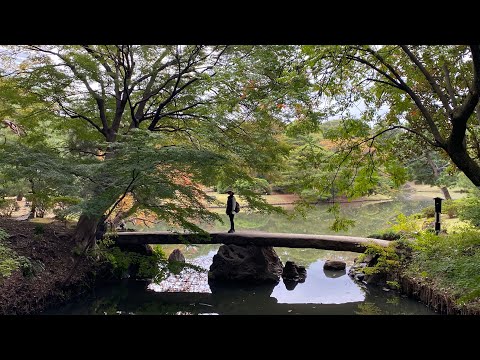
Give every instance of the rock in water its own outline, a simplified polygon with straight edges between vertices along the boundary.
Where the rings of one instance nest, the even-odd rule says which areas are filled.
[[[283,264],[273,248],[264,246],[246,245],[242,246],[232,244],[220,246],[217,254],[213,257],[213,261],[208,274],[209,281],[215,281],[230,282],[234,281],[254,284],[267,283],[278,283],[283,270]]]
[[[170,255],[168,259],[168,261],[172,261],[181,262],[185,263],[185,258],[184,256],[179,249],[174,249],[172,253]]]
[[[291,261],[287,261],[283,270],[282,275],[283,281],[287,290],[293,290],[297,284],[305,282],[306,274],[306,270],[304,266],[299,266],[295,264],[295,263]]]
[[[345,270],[346,268],[346,263],[342,261],[328,260],[324,263],[324,269],[327,270]]]
[[[282,273],[282,277],[285,279],[297,281],[299,279],[299,275],[296,264],[295,263],[291,261],[287,261],[285,264],[285,266]]]

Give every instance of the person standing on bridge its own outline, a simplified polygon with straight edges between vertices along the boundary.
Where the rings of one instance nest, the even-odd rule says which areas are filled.
[[[235,232],[234,223],[234,218],[236,207],[236,200],[234,196],[234,192],[230,190],[229,189],[226,193],[230,194],[229,195],[227,199],[226,212],[226,213],[229,217],[230,221],[230,229],[227,233],[233,233]]]

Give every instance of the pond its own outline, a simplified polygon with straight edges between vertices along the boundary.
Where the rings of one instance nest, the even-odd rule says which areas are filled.
[[[180,275],[172,275],[158,284],[126,279],[118,284],[105,286],[98,289],[89,298],[49,312],[49,314],[129,314],[184,315],[192,314],[205,315],[296,315],[318,315],[329,314],[333,315],[402,314],[436,314],[423,304],[390,291],[374,287],[367,287],[360,283],[354,282],[347,274],[357,253],[309,249],[274,248],[284,264],[288,259],[307,268],[307,277],[304,283],[299,283],[294,287],[281,281],[277,285],[242,287],[212,287],[208,284],[207,271],[220,245],[200,245],[196,246],[174,245],[161,245],[167,255],[176,248],[180,248],[189,263],[203,267],[206,271],[200,272],[185,268]],[[357,203],[344,206],[344,212],[357,219],[357,227],[347,232],[335,233],[329,229],[331,219],[322,204],[308,213],[305,219],[298,218],[293,220],[277,215],[264,215],[245,212],[237,215],[237,229],[276,232],[331,234],[348,234],[356,236],[366,236],[389,227],[399,213],[412,214],[431,204],[432,200],[422,201],[393,201],[377,203]],[[322,266],[327,259],[344,261],[348,264],[345,272],[325,271]],[[221,230],[223,224],[216,224],[210,229]],[[163,229],[160,224],[155,229]]]

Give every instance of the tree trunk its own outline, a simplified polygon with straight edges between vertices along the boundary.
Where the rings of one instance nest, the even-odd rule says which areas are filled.
[[[32,199],[30,212],[28,218],[28,219],[32,219],[35,218],[36,214],[36,206],[35,199]]]
[[[91,243],[95,240],[95,235],[98,222],[99,218],[94,217],[90,217],[86,215],[82,214],[79,219],[75,231],[74,240],[77,244],[82,246],[86,246]]]
[[[97,226],[100,220],[101,214],[97,216],[88,216],[84,214],[81,214],[76,226],[75,230],[74,239],[77,245],[84,247],[94,242],[95,241]],[[106,139],[109,144],[106,149],[106,154],[105,159],[109,159],[115,157],[111,147],[111,143],[115,141],[116,137],[116,133],[113,129],[108,129],[105,135]],[[97,189],[100,191],[102,189]]]
[[[448,189],[446,186],[442,186],[444,187],[441,187],[441,190],[446,200],[450,200],[452,199]]]
[[[425,154],[427,161],[433,172],[434,177],[435,181],[439,178],[440,174],[440,173],[438,168],[429,155],[428,150]],[[451,197],[449,193],[447,186],[441,186],[440,188],[443,193],[446,200],[451,200]]]
[[[480,167],[468,154],[466,150],[452,145],[448,144],[446,151],[453,162],[472,182],[476,187],[480,189]]]

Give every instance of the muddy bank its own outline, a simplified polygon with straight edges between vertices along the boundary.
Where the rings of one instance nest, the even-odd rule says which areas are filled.
[[[23,256],[28,259],[29,271],[21,268],[14,271],[9,277],[0,279],[0,314],[37,314],[46,309],[64,304],[91,290],[98,275],[102,270],[93,260],[86,257],[73,269],[79,258],[74,253],[74,243],[72,239],[73,229],[66,227],[61,223],[41,224],[4,218],[0,218],[0,228],[4,229],[10,236],[2,242],[18,256]]]

